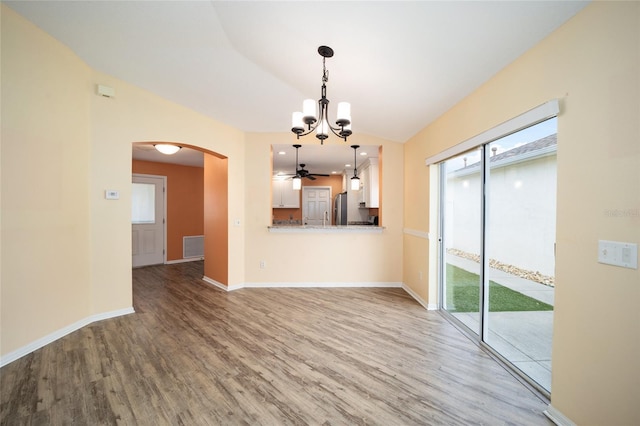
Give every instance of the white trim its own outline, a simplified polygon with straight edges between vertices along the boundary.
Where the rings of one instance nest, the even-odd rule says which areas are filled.
[[[403,283],[395,282],[249,282],[231,286],[227,286],[205,276],[201,279],[207,283],[225,291],[232,291],[244,288],[401,288]]]
[[[8,364],[67,335],[84,327],[94,322],[134,313],[133,307],[92,315],[76,322],[45,336],[1,357],[0,362],[0,368]]]
[[[481,145],[511,134],[558,115],[559,111],[559,103],[557,99],[553,99],[526,112],[492,128],[445,150],[424,160],[426,166],[440,162],[446,159],[462,153]]]
[[[403,232],[406,234],[421,238],[423,238],[428,240],[430,238],[428,232],[416,230],[408,228],[403,228]]]
[[[536,159],[554,156],[557,154],[557,145],[554,145],[506,158],[496,161],[491,161],[489,169],[494,170],[498,168],[514,165]],[[469,175],[480,174],[481,170],[480,163],[477,167],[471,167],[460,169],[449,173],[446,175],[453,177],[460,177]]]
[[[418,294],[413,291],[410,287],[403,283],[402,288],[414,299],[427,310],[437,310],[439,309],[437,304],[428,303],[421,298]]]
[[[402,287],[402,283],[396,282],[264,282],[253,283],[244,283],[243,288],[398,288]]]
[[[549,404],[547,408],[544,412],[545,416],[551,420],[554,423],[559,426],[576,426],[576,424],[558,410],[550,404]]]
[[[229,287],[213,279],[203,275],[202,280],[206,283],[223,290],[227,291],[231,290]]]
[[[196,257],[192,258],[186,258],[173,260],[167,261],[166,260],[165,264],[174,264],[190,262],[197,261],[203,261],[204,259],[204,257]]]

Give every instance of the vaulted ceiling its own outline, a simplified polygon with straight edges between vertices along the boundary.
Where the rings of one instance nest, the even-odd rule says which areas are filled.
[[[245,131],[252,132],[289,132],[291,125],[291,113],[300,109],[304,98],[319,99],[322,71],[322,59],[317,52],[318,45],[329,45],[336,54],[327,60],[329,79],[327,92],[333,117],[338,100],[352,103],[353,131],[400,142],[404,142],[582,9],[588,1],[558,1],[321,1],[11,1],[3,2],[69,47],[90,66]]]

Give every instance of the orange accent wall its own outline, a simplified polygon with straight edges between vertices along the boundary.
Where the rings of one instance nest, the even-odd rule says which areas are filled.
[[[211,154],[204,153],[204,217],[205,245],[205,276],[221,284],[228,285],[228,261],[229,257],[228,248],[228,159],[215,156]]]
[[[195,167],[156,162],[133,160],[132,165],[133,173],[167,176],[167,261],[183,259],[183,236],[204,235],[204,169],[200,167]]]
[[[335,197],[338,193],[342,192],[342,175],[334,175],[326,177],[317,177],[316,180],[302,179],[302,186],[330,186],[332,197]],[[272,208],[273,220],[287,220],[291,219],[296,220],[302,220],[302,208],[295,209],[287,208]]]

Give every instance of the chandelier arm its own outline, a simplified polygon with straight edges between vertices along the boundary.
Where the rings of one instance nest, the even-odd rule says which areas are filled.
[[[329,124],[328,126],[332,133],[336,136],[344,140],[345,141],[347,141],[347,135],[340,134],[345,130],[337,127],[335,128]],[[340,133],[336,133],[339,129]]]
[[[318,123],[317,121],[315,125],[309,125],[309,129],[306,131],[302,133],[296,133],[298,140],[299,138],[299,137],[308,135],[309,134],[316,130]]]
[[[324,133],[319,133],[315,136],[323,143],[324,139],[328,138],[328,131],[323,127],[327,126],[334,135],[346,141],[348,137],[352,135],[351,128],[344,128],[350,125],[350,117],[346,118],[342,117],[337,119],[335,128],[329,121],[328,107],[329,101],[326,96],[326,84],[329,78],[329,72],[326,67],[326,57],[333,57],[333,49],[327,46],[319,46],[318,52],[322,58],[323,73],[322,76],[321,96],[318,102],[318,120],[309,115],[305,116],[304,120],[296,121],[301,119],[296,117],[297,112],[293,114],[293,120],[292,130],[296,135],[298,140],[302,136],[309,135],[312,131],[320,130]],[[307,131],[304,130],[304,124],[307,124]],[[320,129],[317,129],[320,124]]]

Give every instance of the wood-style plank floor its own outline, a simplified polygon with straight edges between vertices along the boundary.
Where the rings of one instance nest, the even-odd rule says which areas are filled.
[[[140,268],[133,271],[134,306],[137,313],[96,323],[75,332],[0,369],[0,424],[5,425],[290,425],[461,425],[478,424],[551,425],[542,412],[547,405],[438,314],[425,310],[401,289],[243,289],[228,293],[203,283],[201,262]]]

